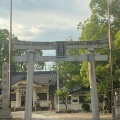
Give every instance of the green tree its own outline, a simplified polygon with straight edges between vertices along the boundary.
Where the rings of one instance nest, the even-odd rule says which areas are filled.
[[[52,69],[54,70],[58,70],[59,72],[59,76],[60,86],[65,86],[67,89],[72,90],[81,85],[80,76],[80,72],[81,62],[79,61],[64,61],[62,62],[61,62],[53,64]],[[72,49],[73,50],[69,49],[66,51],[66,55],[78,55],[80,54],[79,51],[80,50]],[[66,39],[69,43],[69,41],[73,41],[73,39],[71,36]]]
[[[57,94],[60,98],[62,102],[66,107],[67,110],[67,98],[69,94],[68,93],[69,91],[73,91],[77,88],[81,86],[81,82],[80,73],[81,62],[75,61],[68,61],[66,62],[61,62],[53,64],[52,69],[55,70],[59,71],[59,75],[60,87],[64,88],[65,89],[61,89],[55,92],[57,93]],[[66,52],[67,55],[77,55],[79,54],[79,50],[71,49],[73,50],[68,49]],[[68,37],[70,38],[67,38],[67,41],[73,41],[72,37]]]
[[[63,89],[61,89],[57,91],[56,92],[60,99],[63,104],[64,104],[66,109],[67,109],[67,98],[69,94],[67,89],[65,88]]]
[[[119,30],[115,36],[114,44],[113,55],[113,71],[114,69],[113,73],[114,79],[113,77],[114,88],[119,88],[120,86],[120,62],[119,64],[120,58],[119,52],[120,50],[120,32]]]
[[[90,5],[89,5],[92,12],[92,13],[91,17],[83,22],[84,23],[80,22],[78,25],[78,30],[81,29],[82,29],[82,33],[79,39],[80,40],[97,40],[107,38],[108,34],[107,9],[107,1],[99,0],[91,0]],[[114,88],[119,87],[119,79],[120,63],[118,63],[120,59],[119,54],[119,39],[120,32],[119,34],[120,23],[120,19],[119,21],[120,16],[117,14],[120,14],[120,6],[118,6],[118,1],[116,0],[112,0],[110,4],[111,21],[111,25],[112,51],[113,70],[113,78]],[[96,68],[96,78],[97,76],[98,89],[100,93],[103,93],[108,96],[108,95],[110,88],[110,67],[109,62],[95,62]],[[80,74],[82,78],[83,81],[84,79],[84,84],[85,86],[89,86],[88,81],[88,75],[87,62],[82,62],[82,67],[80,71]],[[105,54],[109,55],[108,45],[106,48],[98,50],[99,49],[95,50],[95,53]]]
[[[79,40],[83,41],[90,40],[97,40],[104,39],[108,38],[108,25],[107,6],[107,0],[91,0],[89,5],[92,12],[92,14],[89,19],[85,20],[82,24],[82,22],[80,22],[77,27],[78,30],[82,30],[82,32],[79,38]],[[116,88],[120,86],[120,62],[119,64],[120,59],[119,55],[120,43],[120,29],[119,31],[120,25],[120,7],[118,4],[118,0],[111,0],[110,5],[110,14],[111,20],[110,18],[111,30],[112,50],[112,56],[113,78],[114,88]],[[89,87],[89,79],[88,66],[88,62],[83,62],[62,62],[59,64],[60,74],[61,77],[60,78],[62,82],[63,80],[68,89],[71,85],[76,86],[72,83],[73,81],[72,80],[77,74],[79,77],[80,85],[87,88]],[[110,66],[109,61],[104,62],[100,61],[99,62],[95,62],[96,80],[97,78],[98,89],[99,93],[104,94],[107,96],[109,95],[110,85]],[[83,50],[79,49],[81,50],[69,50],[67,51],[67,55],[83,54],[87,54],[87,50]],[[96,48],[95,53],[104,54],[109,56],[109,50],[107,45],[106,48],[101,49],[97,49]],[[74,40],[70,36],[67,40],[71,41]],[[74,72],[74,70],[77,70],[77,72]]]
[[[0,76],[1,78],[2,70],[2,63],[4,62],[8,62],[9,58],[9,38],[8,40],[9,36],[9,31],[6,29],[0,29],[0,70],[1,68]],[[27,68],[26,63],[24,62],[19,63],[15,62],[15,56],[18,56],[26,54],[26,51],[24,50],[19,50],[15,49],[13,45],[12,46],[12,59],[11,57],[12,61],[12,71],[22,71],[26,72]],[[36,63],[35,64],[35,70],[39,70],[43,69],[44,63],[45,62],[38,62]],[[35,53],[41,55],[42,55],[42,51],[40,50],[36,50]],[[16,39],[18,38],[14,35],[12,35],[12,39]]]

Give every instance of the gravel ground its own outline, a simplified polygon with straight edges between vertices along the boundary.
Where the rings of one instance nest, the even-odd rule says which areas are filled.
[[[32,115],[32,120],[92,120],[92,114],[90,113],[56,113],[56,111],[36,111],[38,112],[33,112]],[[19,111],[17,112],[12,112],[12,115],[14,119],[12,120],[23,120],[24,116],[24,112],[23,111]],[[100,114],[100,118],[102,118],[99,120],[112,120],[112,118],[111,114],[102,114],[104,113]]]

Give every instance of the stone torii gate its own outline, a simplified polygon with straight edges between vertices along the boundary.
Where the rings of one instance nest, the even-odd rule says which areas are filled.
[[[93,120],[100,120],[99,113],[98,99],[97,90],[96,80],[95,69],[94,61],[107,61],[108,59],[107,55],[103,55],[95,54],[94,56],[94,49],[97,48],[102,48],[106,47],[107,43],[107,40],[88,41],[67,41],[49,42],[40,42],[22,41],[16,40],[12,42],[14,43],[15,49],[23,49],[28,50],[28,55],[20,56],[16,56],[15,59],[16,62],[28,62],[27,81],[26,90],[26,94],[25,113],[25,120],[30,120],[32,115],[32,96],[33,80],[34,62],[41,61],[48,62],[53,61],[57,62],[66,61],[88,61],[89,63],[89,74],[90,88],[91,100],[92,114]],[[71,56],[66,56],[66,49],[80,49],[78,48],[83,48],[88,50],[88,53],[89,54],[77,56],[79,55]],[[34,51],[35,49],[48,50],[56,50],[56,56],[42,56],[34,55]]]

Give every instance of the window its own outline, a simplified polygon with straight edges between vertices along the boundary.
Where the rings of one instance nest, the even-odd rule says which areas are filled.
[[[78,99],[73,99],[73,102],[78,102]]]
[[[16,101],[16,93],[12,93],[11,96],[11,101]]]
[[[79,103],[84,103],[85,101],[85,96],[79,96]]]
[[[47,93],[37,93],[37,97],[38,96],[40,100],[47,100]]]

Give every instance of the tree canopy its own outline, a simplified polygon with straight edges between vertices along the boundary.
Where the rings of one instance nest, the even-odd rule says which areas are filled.
[[[108,6],[107,0],[91,0],[89,5],[92,12],[91,17],[86,20],[83,22],[79,22],[77,29],[82,31],[78,40],[83,41],[94,40],[98,40],[107,39],[108,37],[108,17],[107,4]],[[113,79],[113,84],[114,88],[116,88],[120,87],[120,57],[119,53],[120,49],[120,4],[118,4],[118,0],[111,0],[110,5],[110,23],[111,29],[110,27],[111,32],[112,50],[112,67],[113,75],[112,73]],[[59,63],[59,68],[61,72],[60,80],[62,81],[64,78],[64,85],[68,88],[72,88],[77,86],[89,87],[89,77],[88,66],[88,62],[83,61],[81,62],[63,62]],[[105,62],[99,61],[100,62],[95,62],[95,66],[96,76],[98,88],[98,92],[107,96],[109,95],[110,85],[110,67],[109,60]],[[79,49],[81,50],[69,50],[67,51],[67,55],[71,55],[87,54],[87,50],[83,50]],[[109,55],[109,49],[107,44],[106,48],[100,49],[95,49],[95,53],[97,53],[110,56]],[[72,40],[71,36],[70,38],[66,40]],[[76,80],[80,81],[77,84]],[[69,86],[72,85],[72,87]]]
[[[6,29],[0,29],[0,69],[1,69],[0,73],[0,77],[1,77],[2,71],[2,63],[4,62],[8,62],[9,58],[9,31]],[[15,49],[13,45],[12,46],[12,59],[11,57],[12,61],[12,70],[10,71],[19,71],[26,72],[27,68],[27,66],[25,62],[23,62],[19,63],[15,62],[15,56],[19,56],[25,54],[27,54],[27,51],[23,50],[19,50]],[[34,66],[35,68],[33,69],[38,70],[39,70],[43,69],[44,63],[45,62],[36,62]],[[42,51],[40,50],[36,50],[35,53],[41,55],[42,55]],[[12,35],[12,39],[16,39],[18,38],[14,35]]]
[[[92,13],[91,17],[83,22],[84,23],[80,22],[78,25],[78,29],[82,29],[82,33],[79,39],[80,40],[98,40],[106,38],[108,38],[108,26],[107,7],[107,1],[99,0],[91,0],[90,5],[90,6]],[[119,52],[120,48],[119,50],[120,44],[119,46],[120,36],[120,30],[119,32],[120,25],[119,27],[120,23],[119,17],[120,18],[118,14],[120,14],[120,6],[118,6],[118,1],[116,0],[111,0],[110,5],[110,17],[111,31],[112,49],[112,57],[113,75],[113,83],[114,88],[119,87],[120,85],[120,80],[119,82],[120,76],[119,78],[120,67],[118,61],[120,61]],[[98,86],[98,89],[100,93],[103,93],[107,95],[110,89],[110,66],[109,62],[96,62],[96,74]],[[88,80],[88,70],[86,69],[87,65],[87,63],[86,62],[82,62],[82,67],[80,71],[80,74],[82,78],[83,81]],[[95,53],[106,54],[109,56],[109,54],[108,45],[105,49],[95,50]]]

